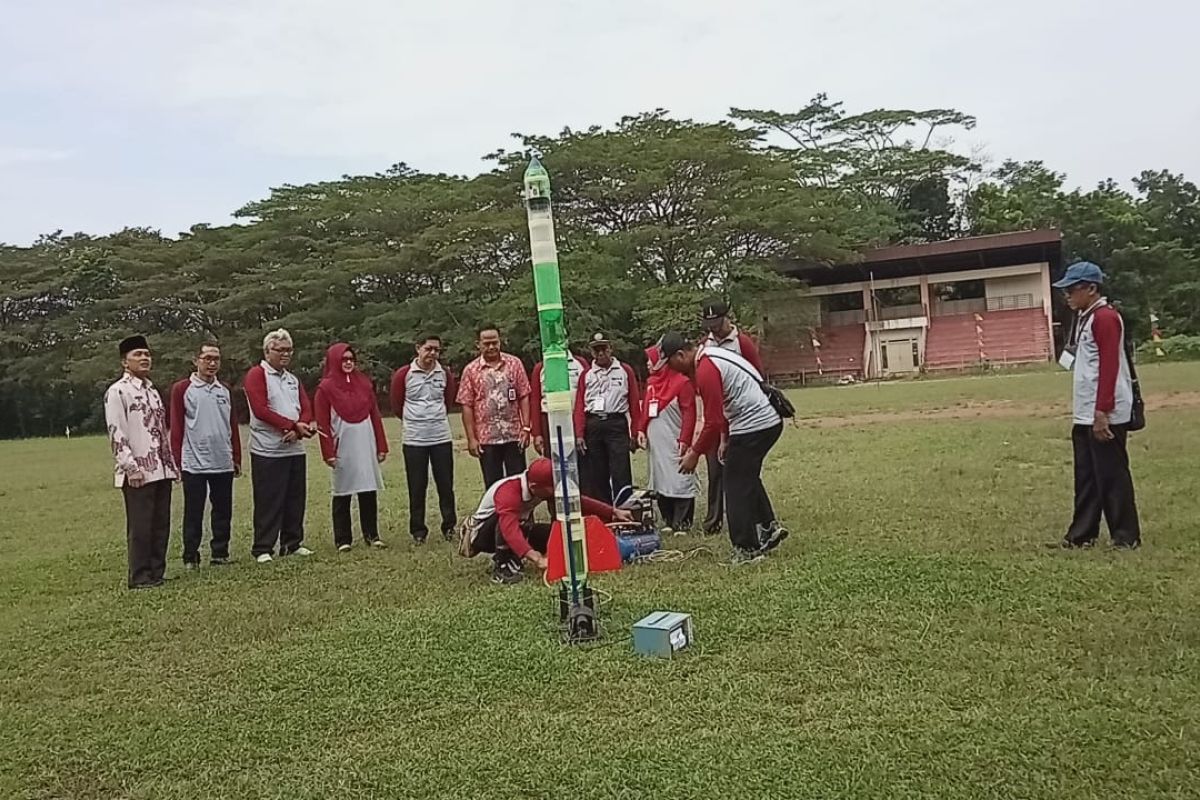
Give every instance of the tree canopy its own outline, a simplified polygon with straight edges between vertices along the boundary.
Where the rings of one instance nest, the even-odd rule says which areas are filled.
[[[532,362],[539,346],[520,179],[530,153],[538,152],[551,173],[565,299],[574,340],[604,329],[623,352],[635,352],[667,328],[694,328],[700,298],[719,291],[751,322],[758,304],[790,287],[772,268],[780,262],[841,263],[874,246],[1054,225],[1064,229],[1067,256],[1098,261],[1112,273],[1114,290],[1138,316],[1141,331],[1151,309],[1175,332],[1200,332],[1200,194],[1195,185],[1167,171],[1142,172],[1128,193],[1110,180],[1088,192],[1065,189],[1065,177],[1039,163],[1005,163],[992,174],[953,148],[953,133],[974,127],[974,118],[954,110],[875,110],[853,115],[821,94],[796,113],[734,108],[726,121],[677,120],[662,109],[626,117],[613,125],[546,136],[514,134],[515,147],[490,154],[491,169],[474,177],[424,173],[401,162],[380,173],[279,188],[235,211],[235,225],[197,225],[173,239],[139,226],[104,235],[50,233],[28,247],[0,246],[0,437],[50,434],[101,425],[99,395],[118,369],[114,343],[130,332],[147,333],[157,354],[155,373],[160,384],[188,374],[190,357],[201,339],[217,338],[226,354],[222,377],[233,384],[259,356],[262,333],[280,325],[293,331],[301,377],[315,379],[324,350],[334,340],[354,343],[381,384],[390,369],[410,360],[416,336],[434,332],[445,339],[447,360],[459,367],[473,355],[476,326],[500,325],[512,350]]]

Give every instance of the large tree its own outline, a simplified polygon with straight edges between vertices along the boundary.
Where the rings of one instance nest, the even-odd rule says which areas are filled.
[[[1125,191],[1112,180],[1103,181],[1090,191],[1064,189],[1066,177],[1037,162],[1009,162],[1005,163],[974,191],[967,203],[967,214],[973,231],[980,234],[1053,226],[1063,230],[1064,261],[1088,260],[1100,264],[1109,275],[1108,293],[1122,308],[1132,331],[1140,338],[1148,334],[1151,312],[1159,316],[1163,327],[1170,332],[1191,333],[1200,330],[1200,192],[1194,184],[1169,172],[1144,172],[1132,181],[1136,192]]]
[[[891,216],[897,229],[891,240],[911,242],[945,239],[960,230],[958,201],[981,168],[974,160],[950,149],[953,132],[973,129],[976,119],[953,109],[904,110],[878,109],[855,114],[847,113],[841,102],[831,102],[825,94],[819,94],[796,112],[733,108],[731,117],[749,123],[769,139],[771,149],[781,154],[793,168],[797,180],[808,185],[841,192],[848,196],[843,204],[861,213]]]

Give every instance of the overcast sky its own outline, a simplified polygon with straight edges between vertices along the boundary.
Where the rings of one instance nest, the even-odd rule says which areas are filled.
[[[472,0],[0,0],[0,242],[22,244],[55,229],[104,233],[129,225],[152,226],[171,236],[197,222],[226,223],[231,212],[275,186],[379,171],[400,160],[422,170],[473,174],[484,168],[481,155],[512,143],[510,132],[555,133],[565,125],[610,124],[625,114],[662,107],[683,118],[718,119],[732,106],[796,110],[822,90],[852,110],[951,107],[977,116],[979,125],[955,144],[965,152],[982,146],[993,161],[1038,158],[1086,187],[1109,175],[1124,181],[1144,168],[1169,168],[1200,180],[1199,5],[1178,0],[1007,0],[1003,2],[908,0],[546,0],[540,3]]]

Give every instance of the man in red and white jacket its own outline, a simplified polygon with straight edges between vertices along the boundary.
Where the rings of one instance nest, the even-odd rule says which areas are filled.
[[[186,570],[199,567],[206,499],[211,501],[211,565],[222,565],[229,561],[234,478],[240,475],[242,462],[240,434],[231,399],[231,389],[217,378],[221,363],[220,347],[214,342],[203,342],[194,358],[195,371],[172,387],[170,402],[170,433],[172,452],[181,471],[184,494],[183,515],[183,560]]]
[[[279,329],[266,334],[263,345],[264,359],[246,373],[243,386],[250,410],[251,454],[251,477],[254,506],[254,541],[252,553],[258,563],[270,563],[277,541],[280,556],[294,554],[309,557],[313,552],[303,545],[306,498],[306,455],[304,441],[317,433],[311,402],[299,378],[288,370],[294,350],[293,340],[287,330]]]
[[[672,331],[662,337],[660,349],[670,368],[691,378],[704,404],[705,414],[704,425],[680,463],[680,471],[685,474],[694,472],[702,455],[720,446],[724,436],[725,486],[730,539],[735,549],[734,563],[756,560],[778,545],[789,533],[778,521],[761,478],[762,467],[766,456],[782,435],[783,421],[763,391],[761,374],[744,357],[718,348],[700,348],[680,334]]]
[[[630,454],[637,449],[636,436],[641,411],[640,390],[635,374],[630,366],[619,361],[613,356],[611,342],[603,333],[596,333],[590,343],[594,362],[580,377],[575,400],[574,420],[577,445],[587,465],[580,468],[584,490],[593,497],[610,503],[621,490],[632,485],[632,468]]]
[[[1098,537],[1101,515],[1107,520],[1112,546],[1121,550],[1140,547],[1141,534],[1126,444],[1134,401],[1132,371],[1124,349],[1124,325],[1121,316],[1100,293],[1104,277],[1101,268],[1087,261],[1070,265],[1063,278],[1053,285],[1062,290],[1070,308],[1078,313],[1072,335],[1059,363],[1073,372],[1074,517],[1063,540],[1055,546],[1074,548],[1091,546]]]
[[[745,358],[760,374],[766,375],[756,343],[749,335],[741,331],[732,323],[728,304],[720,298],[710,298],[703,303],[701,309],[701,320],[707,334],[702,343],[702,347],[715,347],[732,352]],[[719,533],[724,523],[723,465],[718,455],[719,445],[705,454],[707,477],[707,511],[703,527],[705,533],[711,535]]]
[[[525,561],[542,570],[547,568],[546,551],[552,524],[534,522],[534,513],[539,505],[546,504],[553,515],[554,483],[552,463],[548,458],[538,458],[522,473],[499,480],[488,488],[475,512],[466,524],[459,552],[468,558],[486,552],[494,553],[492,576],[493,582],[507,584],[519,582],[522,578],[521,563]],[[581,510],[584,515],[595,516],[606,522],[631,520],[630,513],[581,495]]]

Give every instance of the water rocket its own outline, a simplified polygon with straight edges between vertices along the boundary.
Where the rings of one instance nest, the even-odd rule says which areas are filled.
[[[595,518],[584,520],[581,513],[578,460],[573,419],[574,398],[569,379],[569,350],[552,213],[549,174],[535,156],[524,173],[524,194],[530,238],[533,274],[541,340],[548,429],[547,444],[554,467],[554,500],[556,519],[547,549],[550,579],[561,575],[559,594],[560,621],[564,626],[564,640],[572,643],[596,638],[600,634],[594,593],[588,582],[589,568],[596,572],[620,567],[618,555],[614,566],[607,554],[616,547],[611,532]]]

